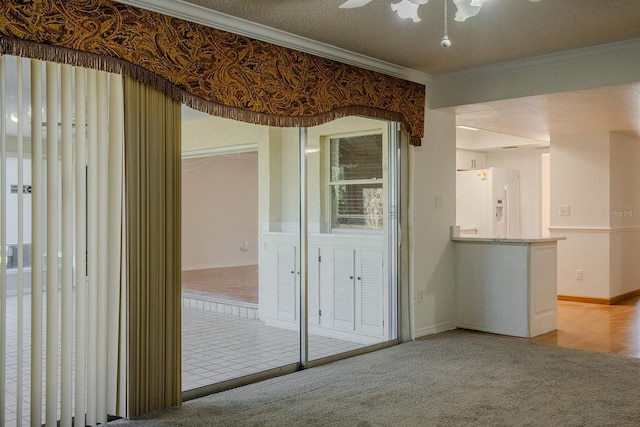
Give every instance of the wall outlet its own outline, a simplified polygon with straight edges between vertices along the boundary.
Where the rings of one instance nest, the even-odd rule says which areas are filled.
[[[559,216],[570,216],[570,206],[568,205],[559,205]]]
[[[418,295],[418,303],[423,303],[424,301],[424,292],[423,290],[419,290]]]
[[[576,272],[576,280],[582,280],[583,278],[583,270],[581,269],[577,269]]]

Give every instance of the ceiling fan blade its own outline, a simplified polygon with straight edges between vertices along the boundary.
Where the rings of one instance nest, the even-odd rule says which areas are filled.
[[[373,0],[347,0],[347,1],[340,5],[339,8],[356,8],[364,6],[372,1]]]

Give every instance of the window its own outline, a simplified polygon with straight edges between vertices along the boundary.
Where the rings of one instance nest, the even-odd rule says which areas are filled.
[[[381,230],[383,226],[383,147],[381,134],[366,135],[335,138],[330,138],[330,177],[329,182],[331,197],[331,223],[333,229],[358,229]]]

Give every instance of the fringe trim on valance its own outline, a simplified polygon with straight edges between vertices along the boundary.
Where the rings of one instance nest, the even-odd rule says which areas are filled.
[[[0,40],[0,55],[5,54],[95,69],[127,76],[152,87],[162,92],[173,99],[194,109],[211,115],[249,123],[277,127],[311,127],[323,124],[339,118],[350,116],[364,116],[383,120],[399,122],[406,128],[403,118],[401,113],[362,106],[348,106],[311,116],[280,116],[256,112],[218,104],[195,96],[176,86],[165,79],[141,67],[124,60],[72,49],[2,36]],[[412,136],[409,144],[416,146],[421,146],[421,138]]]

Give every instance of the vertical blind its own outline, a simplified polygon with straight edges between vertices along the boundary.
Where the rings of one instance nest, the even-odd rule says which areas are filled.
[[[6,56],[0,56],[0,314],[0,425],[62,425],[94,425],[107,423],[108,415],[126,415],[126,360],[126,318],[123,308],[126,303],[124,260],[123,81],[122,76],[70,66]]]

